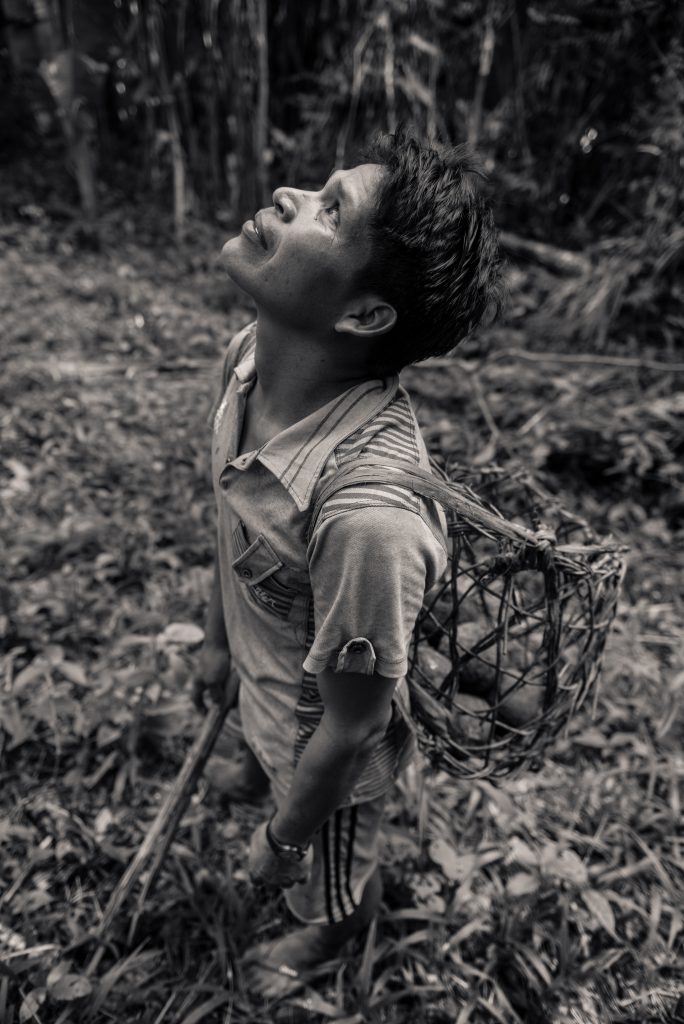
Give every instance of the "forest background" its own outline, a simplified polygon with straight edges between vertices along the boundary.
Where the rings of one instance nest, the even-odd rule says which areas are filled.
[[[684,434],[683,346],[684,10],[673,0],[539,0],[320,0],[3,0],[0,4],[0,424],[0,536],[4,577],[0,579],[0,1022],[139,1021],[145,1024],[250,1021],[605,1023],[684,1020],[682,781]],[[443,776],[409,773],[393,797],[387,832],[385,904],[364,945],[328,967],[305,993],[265,1010],[244,990],[238,968],[241,950],[284,923],[283,905],[254,894],[244,872],[245,845],[259,812],[224,806],[201,787],[149,899],[116,921],[96,967],[84,938],[97,923],[108,894],[139,844],[199,725],[187,696],[211,573],[213,519],[206,425],[223,344],[251,315],[244,298],[216,271],[215,258],[224,239],[283,182],[314,186],[350,159],[377,128],[411,120],[421,133],[477,146],[491,180],[508,268],[509,300],[505,318],[467,341],[452,359],[405,371],[430,447],[474,466],[526,467],[570,508],[632,549],[595,708],[578,714],[539,772],[500,782],[454,783]]]

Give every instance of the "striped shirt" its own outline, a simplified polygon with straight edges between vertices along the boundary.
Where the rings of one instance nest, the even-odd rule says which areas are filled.
[[[244,410],[255,379],[256,325],[250,324],[230,342],[224,366],[223,391],[213,424],[212,471],[218,514],[218,552],[225,623],[234,664],[241,678],[240,707],[244,735],[268,774],[282,786],[288,782],[324,711],[315,676],[323,670],[374,673],[399,680],[405,676],[411,635],[426,590],[441,576],[447,563],[444,515],[434,504],[395,484],[349,486],[331,496],[324,504],[312,536],[307,535],[316,496],[335,472],[362,455],[427,467],[428,457],[409,399],[396,376],[359,383],[254,451],[238,455]],[[410,733],[398,705],[406,705],[405,683],[400,683],[389,727],[349,798],[351,804],[375,798],[387,789],[411,750]]]

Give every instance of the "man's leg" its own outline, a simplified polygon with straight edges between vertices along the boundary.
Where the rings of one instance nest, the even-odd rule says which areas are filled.
[[[216,751],[209,759],[204,771],[205,777],[213,789],[229,800],[240,802],[250,802],[264,797],[269,793],[270,782],[254,753],[245,741],[239,709],[235,707],[229,711],[216,745]]]
[[[230,759],[219,756],[212,756],[207,763],[204,774],[213,789],[229,800],[240,802],[248,802],[261,799],[268,794],[270,785],[269,779],[249,746],[241,741],[238,752]]]
[[[379,907],[382,894],[382,886],[378,865],[379,830],[384,801],[383,797],[373,801],[338,810],[314,838],[314,863],[310,881],[284,891],[289,910],[305,925],[277,939],[262,943],[247,952],[244,959],[245,976],[250,988],[271,999],[284,995],[299,987],[298,975],[337,955],[346,942],[366,928]]]

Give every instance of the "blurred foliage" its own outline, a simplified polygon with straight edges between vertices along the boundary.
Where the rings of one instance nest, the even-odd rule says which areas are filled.
[[[126,194],[171,196],[178,238],[185,232],[189,215],[211,216],[232,225],[269,201],[270,188],[286,180],[313,186],[325,178],[332,167],[354,159],[374,131],[409,119],[423,134],[477,145],[494,185],[500,223],[511,232],[587,253],[586,273],[577,280],[549,282],[549,300],[536,324],[541,335],[560,326],[563,336],[603,347],[610,334],[633,346],[652,339],[673,349],[684,325],[684,298],[679,280],[683,254],[684,144],[681,128],[684,111],[684,8],[667,0],[617,0],[611,4],[566,0],[534,4],[519,0],[323,0],[315,5],[273,0],[2,0],[0,72],[5,83],[0,120],[6,139],[5,162],[28,148],[36,155],[48,150],[61,123],[84,209],[94,212],[95,177]]]
[[[26,40],[44,7],[53,11],[50,34],[57,32],[59,10],[70,9],[74,26],[73,45],[90,58],[108,63],[104,118],[119,147],[143,148],[147,174],[160,173],[168,128],[164,109],[177,106],[180,136],[194,192],[212,202],[225,198],[234,178],[249,175],[261,158],[271,167],[273,181],[283,176],[318,180],[333,162],[341,163],[379,127],[394,127],[399,119],[412,120],[425,134],[477,143],[507,191],[507,220],[546,230],[552,225],[582,240],[600,228],[614,230],[635,217],[671,218],[680,202],[682,82],[681,8],[667,0],[624,0],[600,6],[588,0],[562,0],[536,5],[516,0],[388,0],[324,0],[316,5],[280,0],[51,0],[52,6],[33,0],[3,0],[6,42],[17,73],[31,66]],[[268,151],[256,154],[255,116],[259,73],[267,74]],[[263,69],[257,65],[260,8],[266,15],[268,59]]]

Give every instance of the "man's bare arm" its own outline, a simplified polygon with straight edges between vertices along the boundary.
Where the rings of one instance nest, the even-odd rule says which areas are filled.
[[[193,682],[193,701],[199,709],[204,710],[204,697],[207,692],[215,702],[220,702],[230,674],[231,661],[228,640],[226,634],[221,589],[218,555],[216,555],[212,582],[205,619],[204,640],[199,656],[198,671]],[[234,703],[237,693],[237,688],[235,693],[230,703]]]
[[[347,798],[385,732],[391,717],[391,704],[397,680],[380,676],[325,670],[316,676],[324,708],[323,717],[300,758],[287,799],[277,812],[271,824],[274,835],[283,842],[305,846],[316,831]]]

